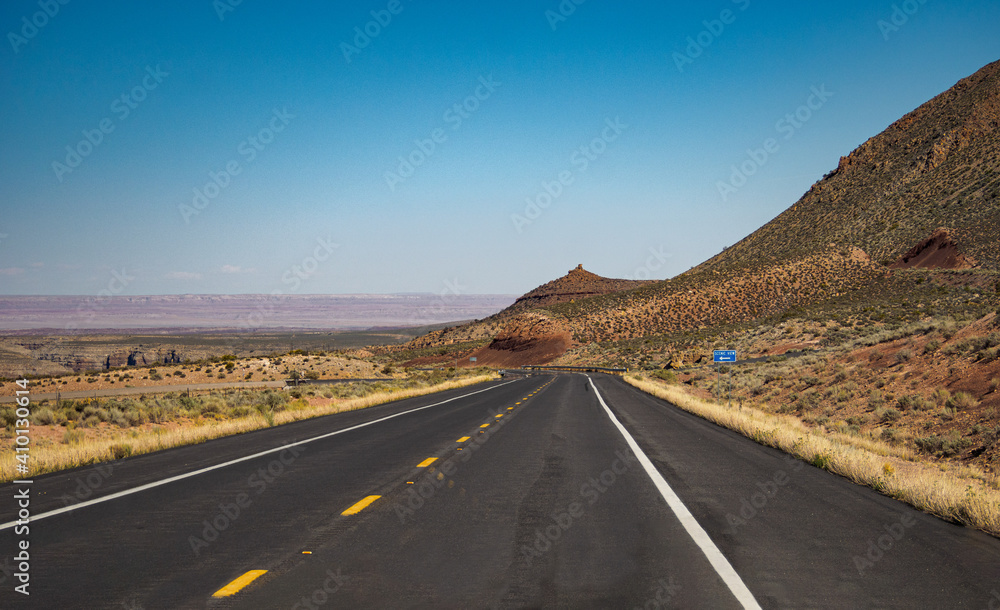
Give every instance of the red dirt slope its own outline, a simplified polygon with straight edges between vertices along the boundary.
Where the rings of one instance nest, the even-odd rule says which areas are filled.
[[[890,267],[894,269],[915,268],[940,269],[965,269],[975,267],[975,262],[962,254],[959,250],[957,242],[950,231],[945,228],[938,228],[927,238],[912,248],[898,261]]]
[[[568,328],[562,323],[536,312],[530,312],[513,317],[489,345],[470,354],[478,359],[475,365],[482,366],[507,367],[547,364],[560,356],[573,346],[572,336]]]

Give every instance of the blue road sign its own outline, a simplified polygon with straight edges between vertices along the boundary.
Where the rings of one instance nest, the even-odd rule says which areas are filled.
[[[714,362],[718,363],[725,362],[737,362],[737,352],[734,350],[715,350],[713,354],[713,358]]]

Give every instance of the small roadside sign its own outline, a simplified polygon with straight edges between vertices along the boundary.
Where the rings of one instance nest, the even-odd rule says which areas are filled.
[[[470,362],[475,362],[477,361],[477,357],[470,357]]]
[[[717,363],[732,362],[737,362],[737,354],[736,350],[714,350],[713,355],[713,361]]]

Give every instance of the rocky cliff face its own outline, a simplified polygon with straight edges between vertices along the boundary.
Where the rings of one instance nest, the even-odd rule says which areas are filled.
[[[511,317],[489,345],[474,352],[478,365],[486,366],[505,367],[546,364],[556,359],[572,347],[573,343],[570,329],[562,322],[540,312],[528,312]]]
[[[119,341],[103,340],[87,340],[94,337],[82,338],[48,337],[43,339],[19,340],[15,338],[3,338],[0,350],[6,352],[1,360],[10,371],[0,370],[0,376],[15,375],[27,371],[37,374],[62,374],[76,372],[95,371],[134,366],[180,363],[185,359],[195,360],[217,354],[204,350],[186,350],[174,346],[128,345],[127,338]],[[111,342],[117,343],[115,347],[109,348]]]

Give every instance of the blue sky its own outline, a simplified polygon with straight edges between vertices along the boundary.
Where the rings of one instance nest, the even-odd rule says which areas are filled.
[[[1000,58],[1000,5],[994,1],[787,3],[729,0],[708,3],[571,1],[453,3],[429,0],[330,3],[211,0],[149,3],[11,0],[0,7],[0,294],[365,293],[430,292],[521,294],[579,264],[606,277],[668,278],[682,272],[742,238],[789,206],[854,147],[965,76]],[[734,181],[732,166],[747,166],[754,174]],[[760,151],[768,139],[776,141],[764,158]]]

